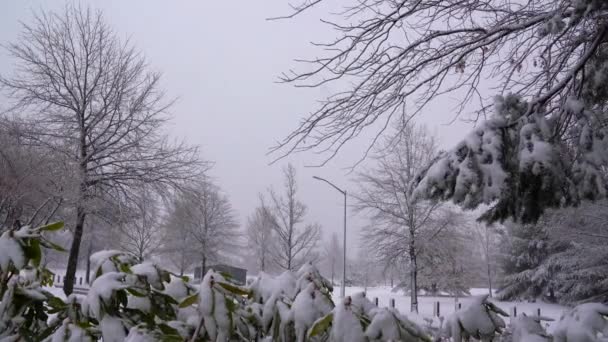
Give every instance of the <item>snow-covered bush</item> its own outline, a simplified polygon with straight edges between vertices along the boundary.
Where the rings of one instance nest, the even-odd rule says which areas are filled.
[[[43,254],[43,248],[62,249],[45,238],[45,233],[62,229],[63,223],[55,223],[35,228],[28,226],[4,231],[0,237],[0,341],[16,341],[20,337],[26,340],[38,340],[47,336],[53,327],[47,324],[49,313],[47,305],[55,300],[54,296],[43,289],[43,286],[52,285],[53,274],[42,266]]]
[[[488,295],[475,297],[468,306],[457,311],[447,319],[443,328],[443,336],[450,338],[455,342],[468,341],[471,337],[483,341],[490,341],[494,340],[496,336],[502,334],[503,330],[506,326],[505,321],[499,316],[507,316],[509,315],[488,300]]]
[[[43,289],[52,284],[52,274],[40,266],[44,256],[42,247],[60,249],[44,237],[44,232],[61,229],[62,223],[36,228],[26,227],[5,232],[0,238],[0,340],[69,341],[262,341],[362,341],[432,341],[440,338],[440,321],[425,320],[416,315],[405,315],[392,308],[378,308],[361,293],[349,296],[335,306],[332,300],[332,287],[309,262],[296,272],[287,271],[277,276],[262,274],[248,286],[240,286],[232,282],[230,275],[209,270],[199,285],[191,284],[187,278],[178,276],[152,263],[140,263],[128,253],[117,251],[101,251],[92,256],[94,280],[86,296],[72,294],[63,301]],[[457,340],[458,336],[491,337],[502,330],[504,323],[497,315],[505,313],[481,296],[468,307],[459,311],[446,322],[447,335]],[[586,304],[565,315],[558,336],[585,333],[596,335],[600,332],[606,333],[606,305]],[[575,341],[570,337],[561,341]]]
[[[541,325],[541,321],[553,321],[553,319],[541,316],[528,316],[524,313],[516,319],[510,324],[508,333],[510,336],[512,342],[551,342],[552,338]]]
[[[316,321],[313,325],[308,334],[310,338],[316,338],[320,340],[335,342],[348,341],[358,342],[371,341],[402,341],[415,342],[432,341],[433,332],[422,327],[394,309],[390,308],[378,308],[361,292],[352,296],[348,296],[329,313]]]
[[[553,342],[599,342],[608,341],[608,305],[597,303],[586,303],[577,306],[562,315],[555,329]]]

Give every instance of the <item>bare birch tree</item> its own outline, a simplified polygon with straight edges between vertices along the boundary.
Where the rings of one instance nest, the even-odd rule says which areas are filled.
[[[338,238],[337,234],[334,232],[331,236],[330,240],[325,243],[323,256],[324,260],[324,266],[326,270],[330,275],[332,286],[334,283],[334,279],[337,272],[342,269],[343,261],[343,250]]]
[[[297,196],[298,186],[297,188],[296,171],[293,165],[289,164],[283,170],[284,181],[283,186],[284,192],[283,196],[270,189],[268,195],[269,199],[269,203],[263,203],[264,208],[268,211],[272,219],[273,224],[273,228],[276,233],[277,248],[273,251],[272,256],[273,262],[281,268],[285,270],[298,270],[302,264],[312,259],[316,259],[317,253],[316,249],[320,238],[320,225],[315,223],[311,224],[304,224],[304,219],[306,215],[307,209],[306,205],[299,200]]]
[[[253,213],[248,219],[247,224],[247,245],[249,251],[255,259],[257,271],[267,272],[272,267],[271,262],[271,254],[273,249],[276,248],[275,243],[275,237],[273,233],[273,220],[268,211],[262,206],[258,206]]]
[[[29,144],[43,146],[65,156],[73,165],[76,184],[74,239],[70,249],[64,292],[71,293],[86,218],[89,213],[88,203],[97,197],[114,198],[118,201],[130,198],[132,190],[143,184],[153,184],[157,186],[177,186],[201,173],[205,168],[199,160],[197,149],[180,143],[174,144],[162,133],[163,124],[169,119],[167,111],[171,102],[166,101],[160,85],[160,73],[149,71],[144,57],[127,42],[121,41],[106,23],[101,13],[74,5],[67,5],[63,12],[37,13],[32,24],[24,24],[18,42],[7,46],[9,54],[15,59],[17,66],[12,77],[0,77],[0,83],[9,98],[13,100],[13,110],[20,113],[29,130],[25,132]]]
[[[392,139],[386,139],[386,144],[378,148],[378,152],[374,157],[375,167],[359,174],[360,190],[355,196],[356,201],[355,209],[369,216],[370,224],[362,234],[371,251],[374,251],[383,264],[407,262],[409,267],[409,288],[411,295],[411,311],[418,312],[418,276],[421,260],[427,251],[429,243],[436,238],[449,224],[450,212],[439,203],[416,201],[409,196],[410,183],[414,178],[420,168],[435,154],[436,144],[434,139],[425,128],[403,124],[396,127],[396,136]]]

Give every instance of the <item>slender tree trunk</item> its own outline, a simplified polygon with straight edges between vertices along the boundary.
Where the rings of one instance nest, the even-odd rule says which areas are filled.
[[[334,282],[334,278],[335,272],[334,267],[334,263],[332,263],[331,272],[331,283],[333,287]]]
[[[184,251],[182,251],[179,268],[180,272],[180,276],[183,276],[185,271],[185,262]]]
[[[207,261],[205,256],[202,257],[201,266],[201,279],[205,276],[206,272],[206,270],[207,264],[206,266]]]
[[[77,218],[74,233],[73,241],[71,245],[68,261],[67,268],[64,280],[64,284],[63,289],[66,296],[72,295],[75,279],[75,274],[77,269],[79,252],[79,248],[81,243],[86,215],[85,210],[80,202],[77,207]]]
[[[418,290],[417,283],[417,260],[415,246],[412,238],[410,241],[410,248],[409,252],[410,262],[410,282],[411,280],[410,288],[411,308],[411,312],[418,313],[418,298],[417,294]]]
[[[85,280],[87,284],[90,284],[90,269],[91,263],[90,259],[92,252],[92,241],[93,240],[89,241],[88,248],[86,264],[86,269]]]
[[[491,266],[489,258],[487,261],[487,273],[488,277],[489,293],[489,297],[492,298],[492,281]]]

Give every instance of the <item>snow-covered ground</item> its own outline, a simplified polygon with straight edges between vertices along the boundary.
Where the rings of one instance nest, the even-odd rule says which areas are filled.
[[[519,315],[523,312],[529,315],[536,315],[539,308],[543,316],[549,317],[557,321],[563,312],[567,307],[559,305],[540,302],[533,303],[523,302],[505,302],[493,300],[496,305],[511,315],[514,307],[517,307],[517,314]],[[395,307],[402,313],[407,314],[410,310],[410,300],[409,295],[404,295],[403,292],[392,292],[390,287],[382,286],[378,287],[368,287],[366,292],[369,299],[374,301],[374,298],[378,298],[379,306],[384,307],[389,307],[391,298],[395,300]],[[440,315],[445,317],[451,314],[455,311],[456,305],[455,298],[451,297],[447,297],[419,296],[419,312],[422,317],[433,317],[434,309],[434,303],[440,302]],[[359,292],[363,292],[365,288],[359,287],[346,287],[346,295],[350,295]],[[487,293],[487,289],[471,289],[471,295],[479,295]],[[340,297],[340,286],[335,286],[333,295],[337,302]],[[470,297],[461,297],[457,300],[462,303],[462,307],[466,306],[470,300]],[[549,322],[547,329],[552,332],[552,322]],[[509,317],[504,320],[509,323]]]
[[[559,305],[540,302],[533,303],[525,302],[503,302],[494,300],[493,302],[502,309],[512,315],[513,307],[517,307],[517,314],[525,313],[529,315],[536,315],[539,308],[542,315],[551,318],[557,321],[566,307]],[[367,287],[367,297],[372,301],[378,297],[379,306],[384,307],[389,307],[391,298],[395,300],[395,307],[402,313],[407,314],[410,309],[410,300],[409,295],[404,295],[403,292],[392,292],[390,287],[387,286]],[[422,317],[433,318],[434,310],[434,303],[440,302],[440,315],[446,317],[453,313],[457,306],[455,298],[446,296],[419,296],[419,312]],[[55,287],[46,289],[60,298],[65,298],[61,287]],[[346,287],[346,295],[350,295],[355,293],[364,291],[364,287]],[[471,295],[481,295],[487,293],[487,289],[471,289]],[[333,295],[336,302],[340,299],[340,288],[338,284],[334,289]],[[463,307],[467,305],[471,297],[461,297],[457,300]],[[79,287],[86,287],[84,280],[84,272],[80,271],[77,274],[77,284],[79,283],[79,278],[83,276],[83,285],[76,285]],[[53,270],[56,275],[60,275],[63,279],[64,270]],[[552,333],[552,322],[548,322],[547,330]],[[63,286],[63,282],[55,282],[55,285]],[[510,321],[507,317],[506,322]]]

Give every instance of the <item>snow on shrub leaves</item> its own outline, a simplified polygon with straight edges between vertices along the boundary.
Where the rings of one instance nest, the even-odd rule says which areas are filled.
[[[261,341],[409,341],[415,342],[430,341],[440,337],[439,327],[424,323],[423,319],[414,315],[403,315],[394,309],[378,308],[361,293],[349,296],[335,305],[331,298],[332,287],[309,262],[296,272],[287,272],[275,277],[263,274],[249,286],[239,286],[223,274],[209,270],[198,287],[190,283],[188,279],[171,273],[152,263],[138,263],[127,253],[116,251],[103,251],[93,255],[95,278],[86,297],[72,294],[64,301],[45,291],[44,286],[50,285],[48,270],[43,269],[37,260],[45,250],[36,248],[53,245],[41,236],[43,228],[27,228],[7,232],[2,237],[4,246],[12,247],[0,250],[0,258],[3,262],[0,272],[0,340],[73,341]],[[501,330],[504,326],[494,313],[498,308],[481,300],[478,308],[464,308],[453,318],[460,322],[460,327],[491,334],[493,327],[488,328],[490,322]],[[580,333],[580,329],[599,331],[607,328],[601,324],[606,320],[592,320],[598,310],[604,313],[604,306],[584,306],[574,313],[588,318],[585,324],[567,321],[560,322],[566,334]],[[484,319],[472,317],[468,312],[474,312]],[[484,310],[491,310],[488,317],[483,316]]]

